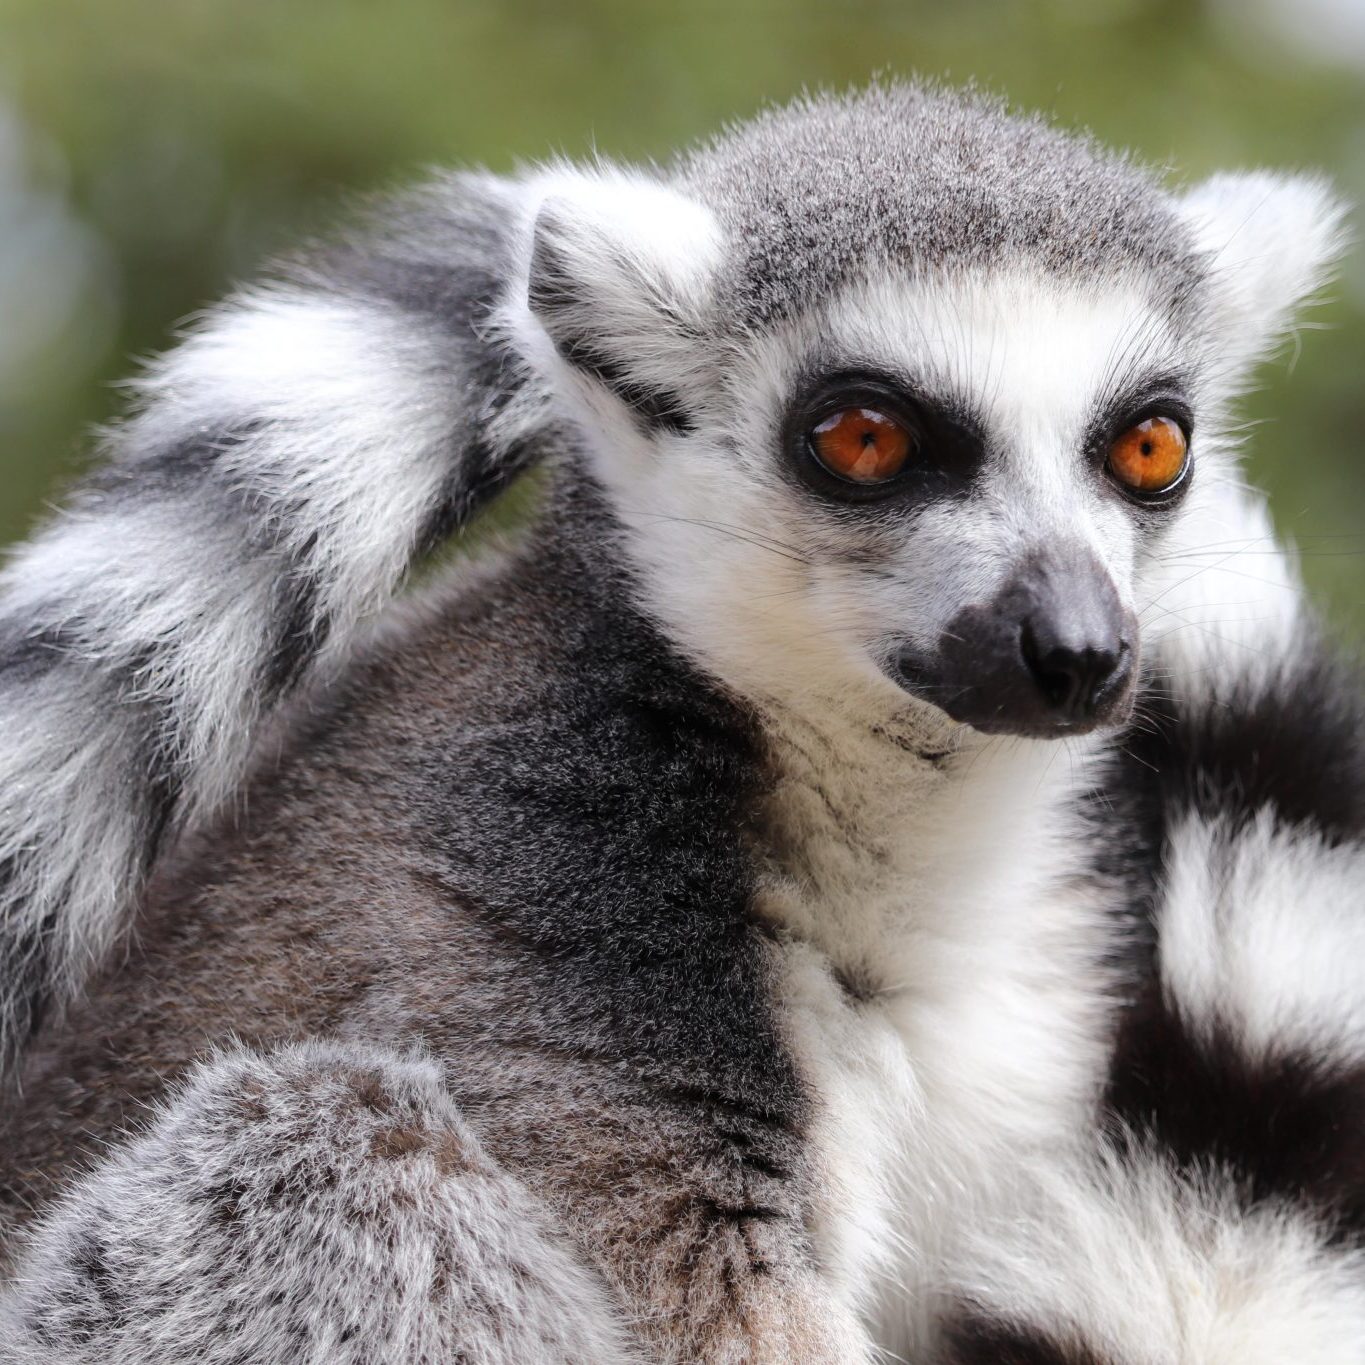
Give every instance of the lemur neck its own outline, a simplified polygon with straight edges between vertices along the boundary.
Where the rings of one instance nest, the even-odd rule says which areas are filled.
[[[770,871],[764,909],[776,923],[817,946],[850,972],[896,978],[898,952],[919,937],[1021,931],[1030,888],[1043,886],[1064,866],[1074,798],[1089,782],[1099,739],[1054,742],[985,737],[904,716],[872,721],[833,709],[819,715],[782,708],[768,712],[766,727],[776,775],[759,824],[764,860]]]

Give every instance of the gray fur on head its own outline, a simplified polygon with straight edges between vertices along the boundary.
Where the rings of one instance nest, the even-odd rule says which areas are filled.
[[[995,270],[1021,260],[1073,278],[1141,270],[1169,300],[1183,296],[1204,273],[1190,231],[1152,176],[1129,158],[1102,148],[1087,137],[1067,134],[1039,118],[1011,112],[1002,100],[979,94],[896,83],[840,97],[810,98],[770,111],[684,158],[677,166],[678,183],[714,210],[733,245],[717,294],[724,317],[733,325],[764,325],[809,309],[836,287],[886,268]]]

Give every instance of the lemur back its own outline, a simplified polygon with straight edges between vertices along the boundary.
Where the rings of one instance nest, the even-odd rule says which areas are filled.
[[[0,994],[12,1079],[0,1125],[0,1194],[10,1284],[0,1301],[0,1358],[22,1362],[702,1361],[1335,1362],[1357,1359],[1365,1313],[1362,1031],[1365,739],[1359,687],[1320,632],[1225,436],[1232,397],[1337,248],[1339,209],[1314,182],[1229,177],[1177,195],[1131,164],[976,96],[892,86],[773,112],[660,172],[568,169],[442,182],[229,303],[150,375],[144,410],[110,438],[111,462],[8,567],[0,591],[0,892]],[[426,551],[532,464],[546,465],[544,510],[513,542],[391,601]]]

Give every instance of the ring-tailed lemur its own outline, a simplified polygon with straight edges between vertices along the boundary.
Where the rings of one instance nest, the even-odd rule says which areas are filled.
[[[1174,192],[1131,163],[978,96],[894,86],[773,111],[658,171],[554,166],[510,180],[454,176],[214,310],[142,383],[142,407],[108,439],[108,462],[12,560],[0,585],[0,992],[10,1084],[0,1156],[11,1282],[0,1307],[4,1362],[846,1362],[1337,1363],[1365,1359],[1365,715],[1234,463],[1228,405],[1338,249],[1340,210],[1318,182],[1250,173]],[[516,543],[389,605],[415,560],[520,471],[551,465],[544,514]]]

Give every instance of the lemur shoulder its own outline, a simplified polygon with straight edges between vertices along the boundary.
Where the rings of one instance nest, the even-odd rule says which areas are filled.
[[[0,576],[0,1207],[9,1284],[0,1294],[4,1362],[309,1362],[993,1362],[1126,1365],[1360,1361],[1365,1337],[1365,721],[1358,682],[1331,648],[1236,461],[1232,404],[1340,250],[1341,207],[1317,180],[1251,172],[1175,189],[1129,160],[977,95],[899,84],[774,110],[661,168],[573,167],[441,178],[225,301],[148,371],[100,466]],[[506,545],[406,589],[419,562],[533,466],[545,470],[542,513]]]

